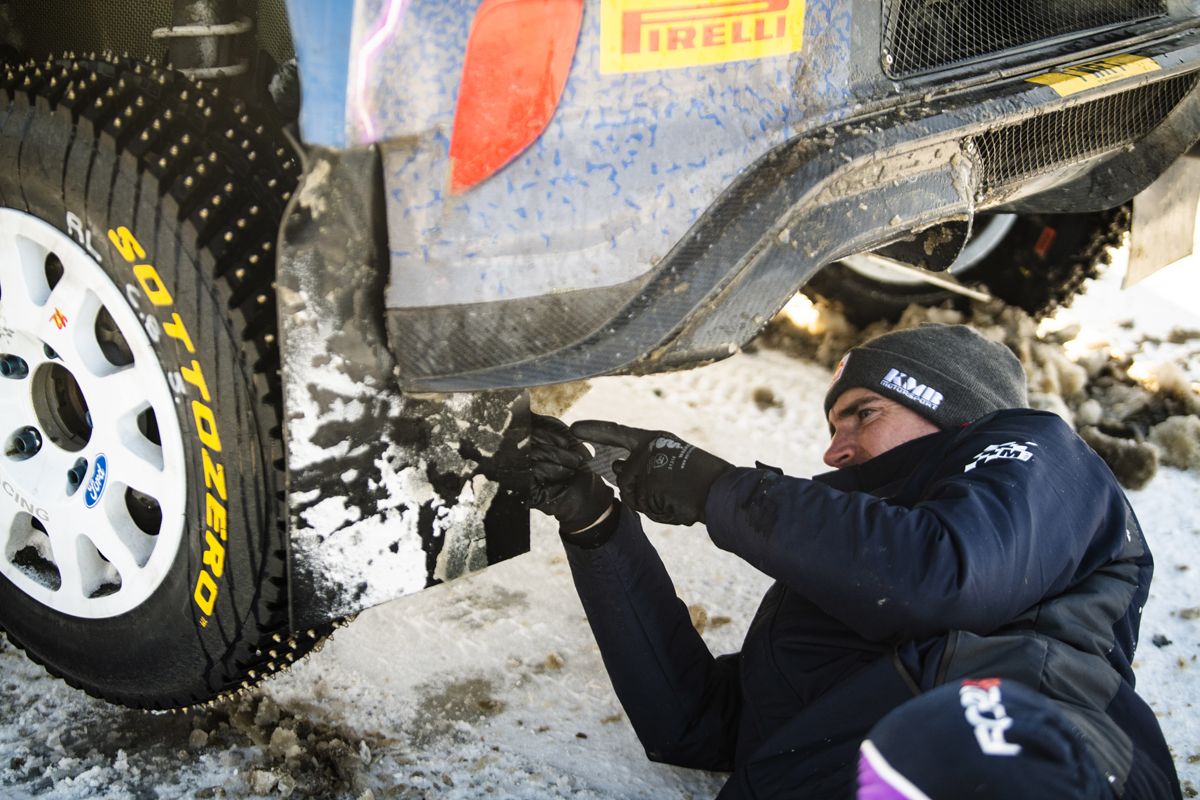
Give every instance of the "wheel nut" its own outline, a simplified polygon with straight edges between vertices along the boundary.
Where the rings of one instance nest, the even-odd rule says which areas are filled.
[[[79,486],[83,481],[86,474],[87,466],[87,461],[82,458],[77,460],[74,466],[68,470],[67,475],[68,484],[73,490]]]
[[[14,355],[8,354],[3,354],[0,358],[0,375],[7,378],[20,379],[28,376],[28,366],[24,359]]]
[[[40,450],[42,443],[41,434],[34,428],[28,426],[17,431],[13,436],[8,449],[8,455],[20,459],[30,458]]]

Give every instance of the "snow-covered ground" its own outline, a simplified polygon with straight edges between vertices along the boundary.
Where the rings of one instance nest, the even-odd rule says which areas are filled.
[[[109,707],[54,681],[8,644],[0,644],[0,796],[7,798],[131,798],[301,796],[363,798],[700,798],[713,796],[722,777],[652,764],[644,756],[609,686],[551,523],[535,514],[532,553],[463,580],[367,611],[316,654],[239,701],[199,715],[149,715]],[[646,378],[598,380],[567,418],[602,417],[644,427],[664,427],[738,464],[761,460],[800,476],[824,470],[820,458],[826,435],[820,409],[829,371],[765,349],[692,372]],[[1136,663],[1140,690],[1159,715],[1186,787],[1200,787],[1200,580],[1200,526],[1196,514],[1200,474],[1162,468],[1147,488],[1130,496],[1159,562]],[[1200,297],[1200,263],[1179,264],[1123,296],[1115,293],[1116,269],[1069,312],[1084,325],[1079,345],[1100,337],[1150,359],[1171,358],[1185,365],[1195,380],[1200,339],[1169,347],[1142,338],[1167,339],[1171,328],[1200,328],[1200,313],[1182,304]],[[648,529],[714,653],[736,650],[768,579],[710,543],[702,529],[647,525]]]

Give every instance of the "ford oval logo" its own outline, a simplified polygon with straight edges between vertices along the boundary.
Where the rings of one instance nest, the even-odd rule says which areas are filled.
[[[87,507],[92,508],[97,505],[104,490],[107,482],[107,466],[106,457],[102,454],[96,457],[91,476],[86,485],[84,499]]]

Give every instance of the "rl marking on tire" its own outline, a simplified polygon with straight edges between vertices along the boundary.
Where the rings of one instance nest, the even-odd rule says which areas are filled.
[[[174,390],[182,394],[190,384],[199,394],[199,399],[191,399],[191,407],[196,434],[199,441],[205,486],[203,538],[202,566],[198,573],[192,599],[202,614],[197,623],[202,627],[207,627],[219,594],[219,580],[223,577],[228,529],[226,481],[223,464],[213,460],[211,453],[221,453],[222,446],[218,424],[210,404],[212,397],[199,360],[192,359],[190,365],[182,366],[167,378]],[[147,253],[131,231],[125,225],[108,231],[108,239],[130,266],[144,295],[155,308],[166,309],[173,305],[173,298],[153,264],[146,261]],[[181,316],[172,309],[169,320],[160,322],[156,317],[146,316],[145,322],[180,343],[189,354],[195,354],[194,343]]]

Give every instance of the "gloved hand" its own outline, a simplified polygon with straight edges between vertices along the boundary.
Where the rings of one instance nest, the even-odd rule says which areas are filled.
[[[574,423],[569,430],[584,441],[621,447],[630,451],[628,459],[612,464],[622,500],[628,506],[647,515],[651,519],[662,523],[686,525],[705,520],[705,506],[711,485],[724,473],[733,468],[731,464],[683,441],[672,433],[632,428],[608,421],[590,420]]]
[[[614,498],[613,490],[599,477],[581,465],[591,456],[585,445],[569,431],[566,425],[556,418],[532,414],[530,456],[532,472],[531,503],[533,508],[556,518],[563,534],[575,533],[591,527],[611,508]]]

